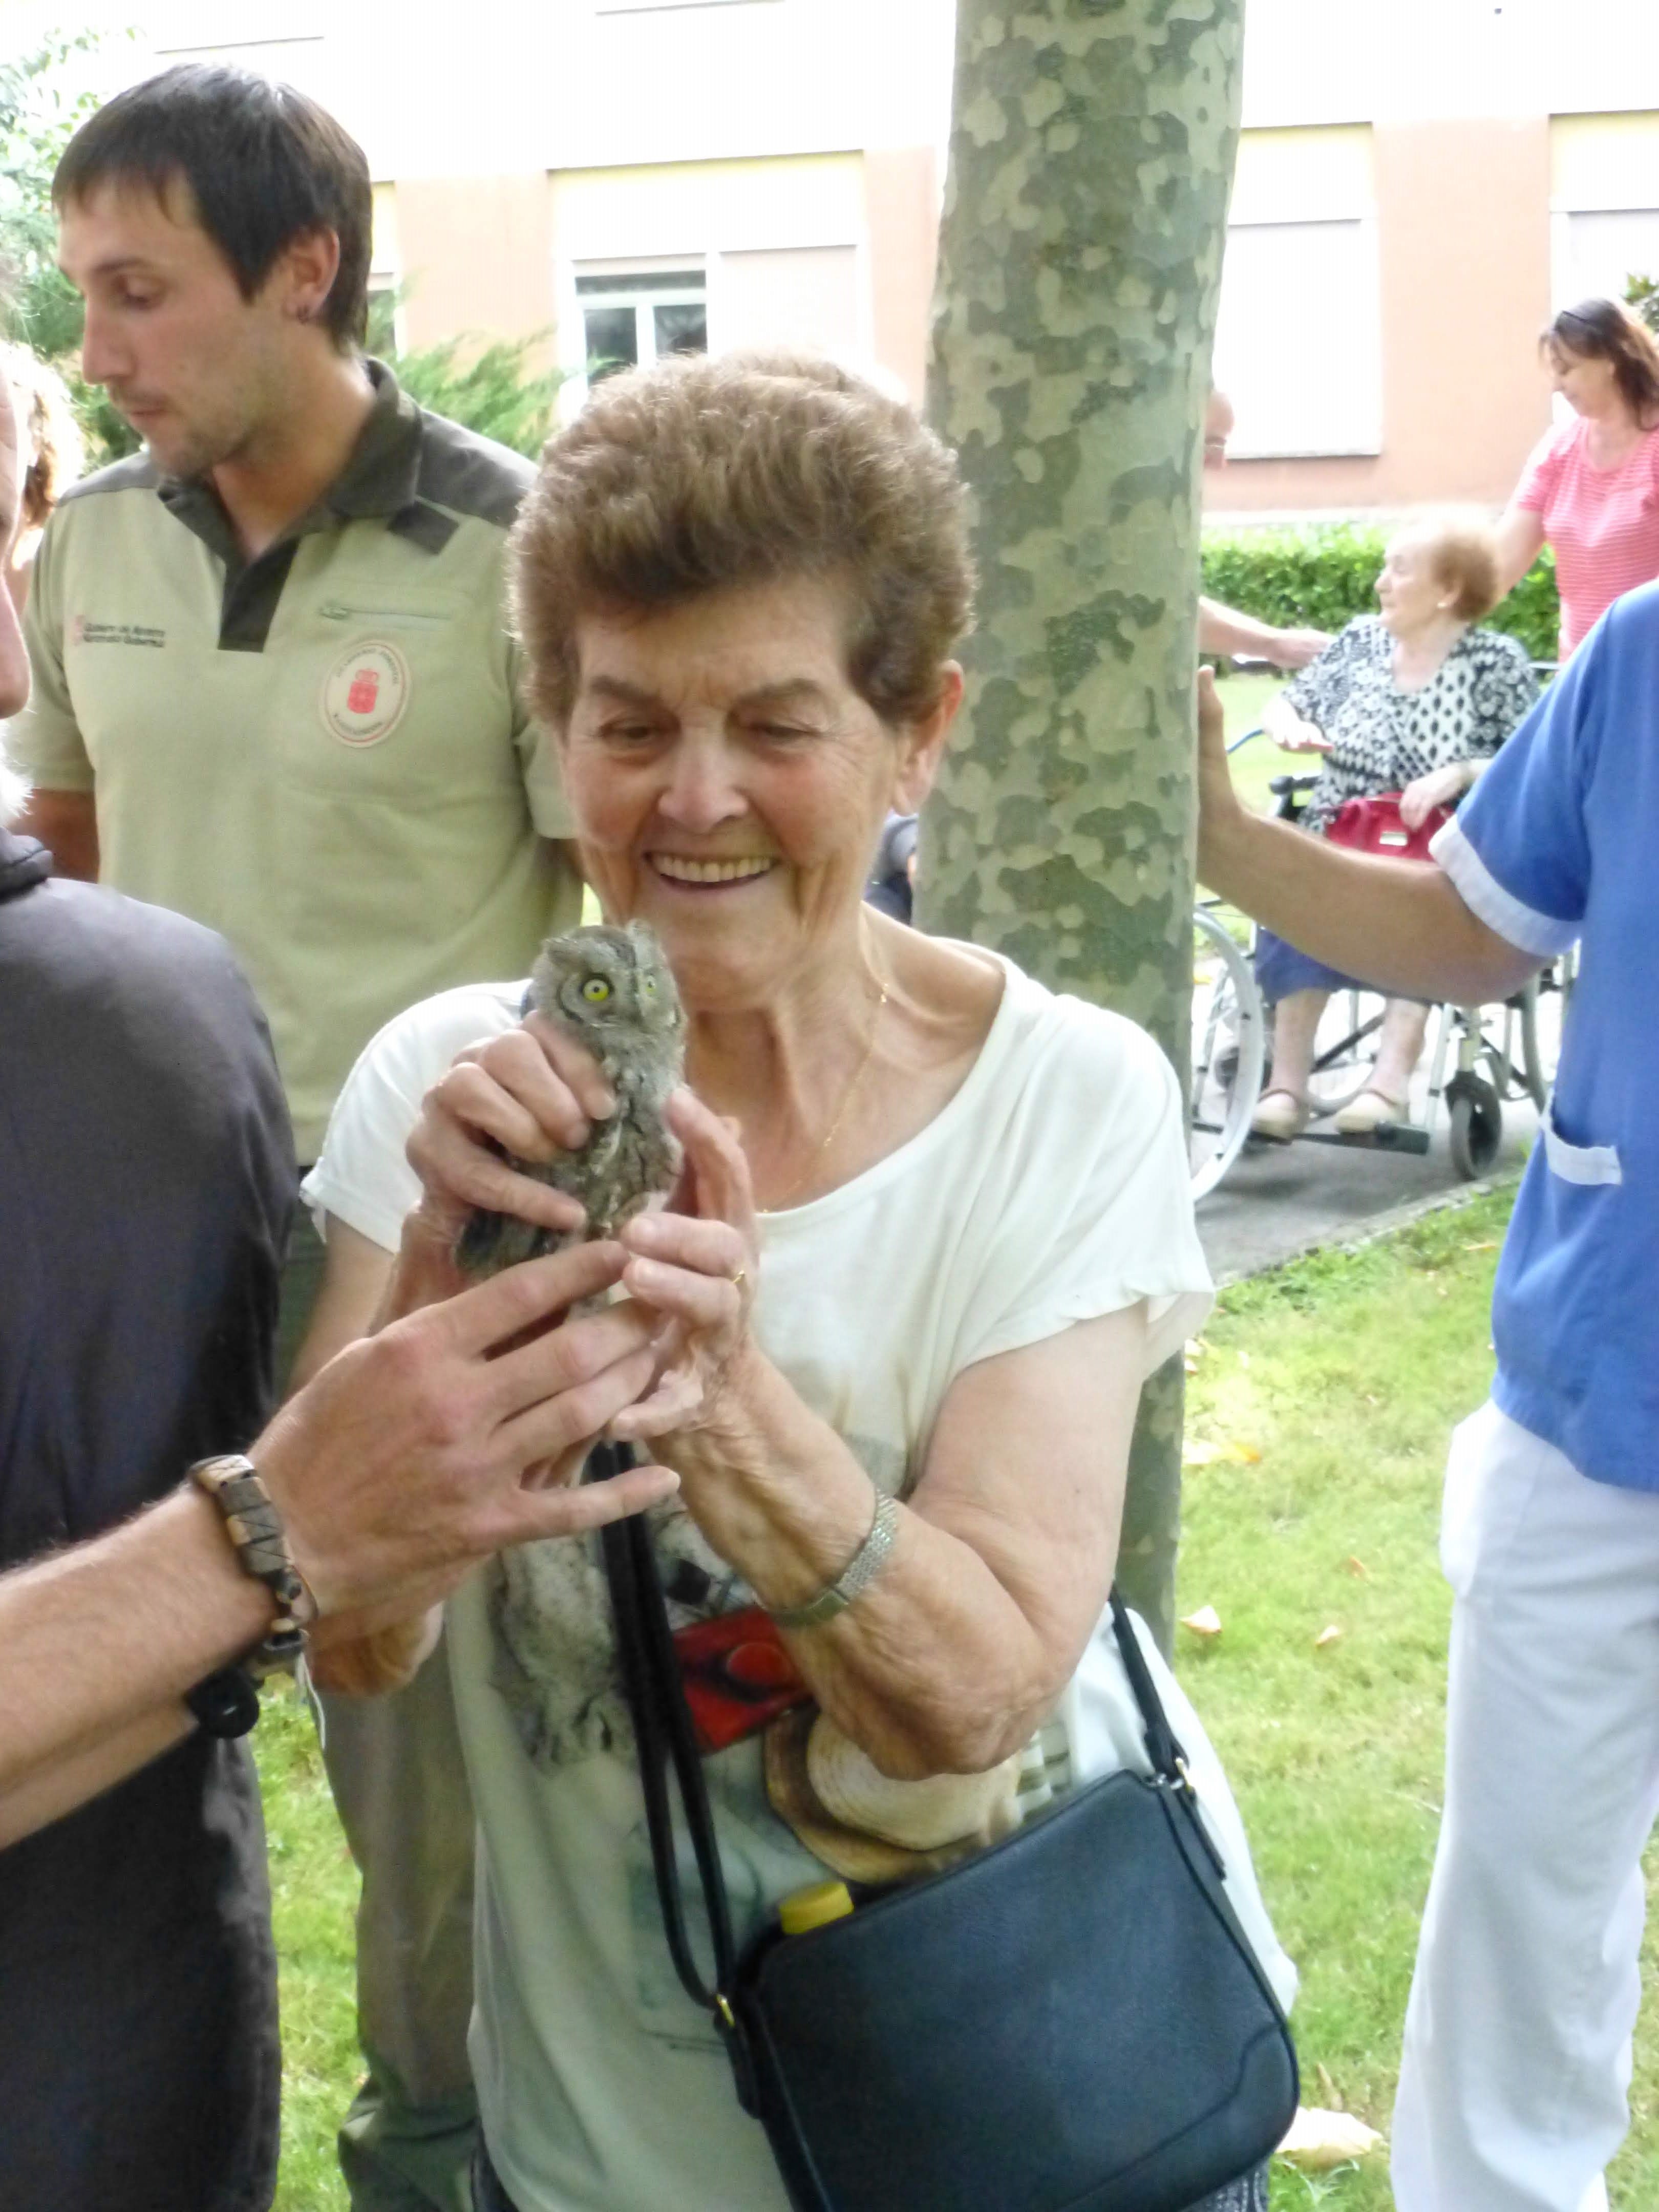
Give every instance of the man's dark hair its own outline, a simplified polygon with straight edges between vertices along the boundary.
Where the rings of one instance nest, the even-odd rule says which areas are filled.
[[[294,88],[242,70],[185,63],[118,94],[81,126],[64,149],[53,178],[52,198],[59,210],[105,184],[147,185],[163,204],[180,179],[189,187],[197,216],[230,266],[244,299],[253,298],[286,247],[298,239],[325,229],[337,235],[341,261],[321,318],[342,353],[362,343],[365,333],[373,214],[372,185],[362,149],[331,115]]]

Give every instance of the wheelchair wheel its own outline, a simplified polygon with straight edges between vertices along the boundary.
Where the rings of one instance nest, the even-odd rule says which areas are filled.
[[[1578,969],[1579,946],[1576,944],[1552,960],[1510,1004],[1519,1007],[1521,1021],[1522,1069],[1527,1088],[1541,1114],[1547,1104],[1559,1059],[1560,1042]]]
[[[1194,915],[1194,975],[1192,1037],[1189,1158],[1194,1198],[1201,1198],[1218,1185],[1243,1146],[1261,1090],[1265,1053],[1265,1024],[1261,1002],[1249,961],[1217,915],[1200,907]]]
[[[1477,1180],[1488,1174],[1497,1160],[1502,1140],[1502,1107],[1497,1088],[1485,1079],[1465,1071],[1455,1075],[1446,1087],[1450,1156],[1456,1172],[1464,1180]]]

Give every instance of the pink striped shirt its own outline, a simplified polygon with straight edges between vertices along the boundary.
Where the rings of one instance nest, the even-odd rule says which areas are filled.
[[[1546,539],[1554,550],[1562,612],[1559,653],[1566,659],[1615,598],[1659,576],[1659,426],[1648,432],[1625,460],[1608,469],[1594,468],[1588,458],[1589,422],[1580,416],[1566,428],[1548,431],[1527,461],[1512,504],[1540,514]]]

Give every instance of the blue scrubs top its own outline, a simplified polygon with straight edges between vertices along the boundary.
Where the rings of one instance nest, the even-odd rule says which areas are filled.
[[[1543,958],[1581,940],[1581,971],[1569,1009],[1552,1108],[1524,1176],[1498,1273],[1494,1299],[1495,1401],[1513,1419],[1560,1449],[1583,1475],[1620,1487],[1659,1492],[1659,584],[1617,600],[1436,840],[1432,853],[1474,914],[1510,942]]]

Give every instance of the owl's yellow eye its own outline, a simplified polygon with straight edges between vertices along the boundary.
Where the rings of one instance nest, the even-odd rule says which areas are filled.
[[[641,986],[642,995],[649,997],[656,994],[657,986],[655,979],[648,975],[641,979]]]
[[[596,1005],[605,1002],[611,995],[611,986],[602,978],[594,976],[587,979],[581,986],[581,994],[589,1003]]]

